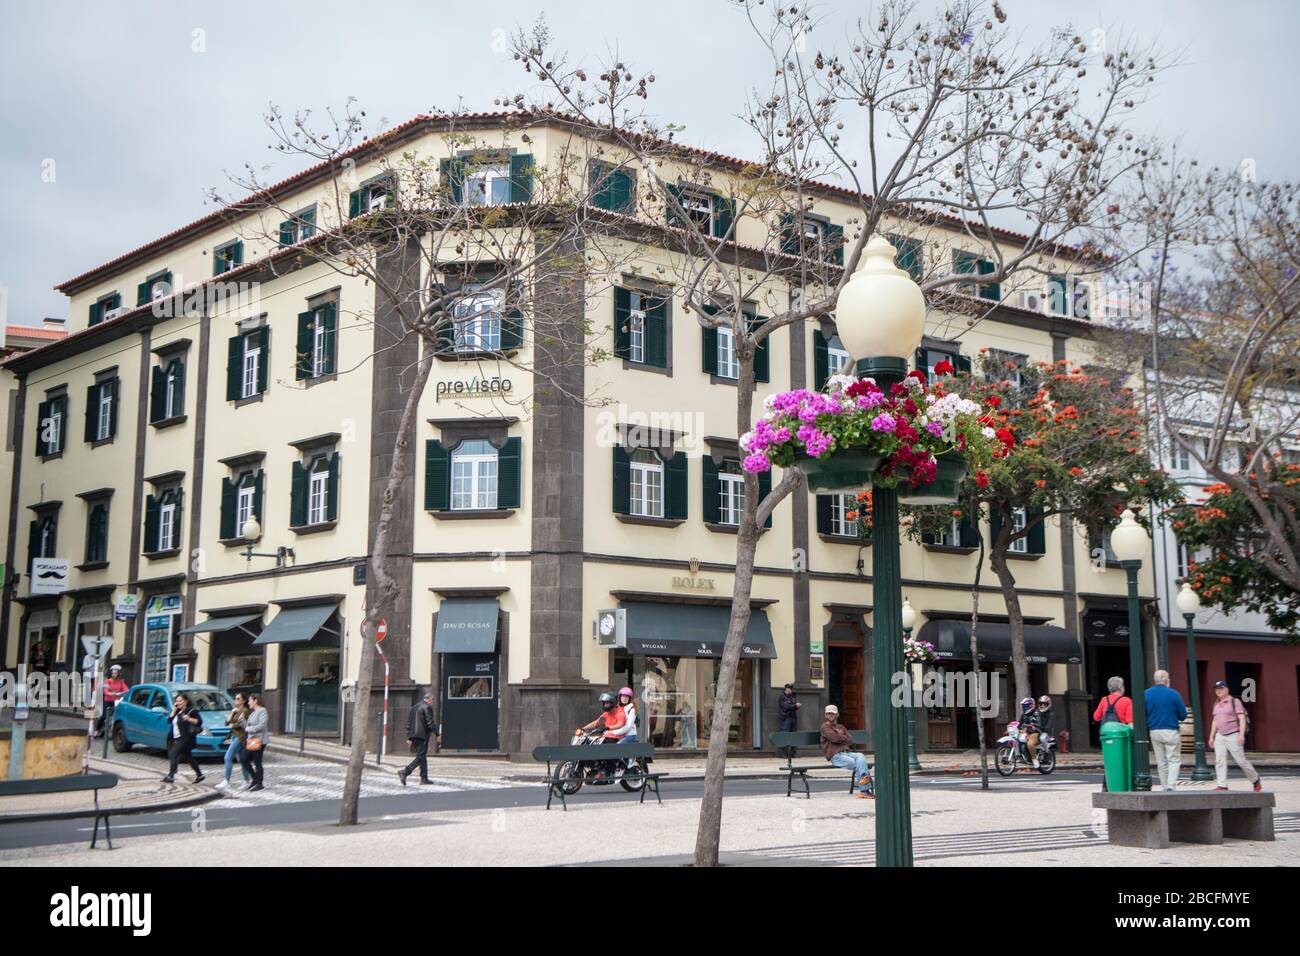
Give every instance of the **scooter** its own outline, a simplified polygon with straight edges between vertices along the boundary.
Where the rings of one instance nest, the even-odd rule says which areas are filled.
[[[1033,767],[1033,761],[1028,749],[1028,735],[1017,720],[1008,724],[1006,734],[997,741],[998,747],[996,752],[995,765],[998,773],[1006,778],[1015,773],[1018,764],[1022,763],[1029,767]],[[1049,735],[1040,734],[1037,754],[1039,762],[1037,769],[1041,774],[1047,775],[1054,771],[1056,764],[1055,739]]]
[[[617,782],[628,792],[636,793],[643,789],[646,783],[644,775],[647,771],[648,763],[643,757],[631,760],[617,757],[617,745],[605,744],[601,731],[576,734],[569,743],[574,746],[589,746],[606,748],[611,751],[609,756],[593,754],[591,760],[565,762],[557,771],[557,778],[563,781],[560,785],[566,796],[577,793],[584,783],[595,786],[609,785]]]

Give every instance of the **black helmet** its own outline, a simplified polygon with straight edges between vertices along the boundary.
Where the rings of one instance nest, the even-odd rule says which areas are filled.
[[[602,693],[599,699],[602,710],[610,710],[614,707],[615,701],[613,696],[609,693]]]

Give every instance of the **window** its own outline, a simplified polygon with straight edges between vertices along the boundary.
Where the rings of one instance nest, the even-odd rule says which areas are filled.
[[[666,217],[668,225],[685,229],[689,223],[703,236],[718,238],[733,238],[734,207],[732,201],[726,198],[689,185],[669,185],[668,189],[675,201],[667,202]]]
[[[932,382],[939,377],[935,371],[936,366],[942,362],[946,362],[953,366],[953,373],[970,372],[971,366],[969,358],[960,354],[954,347],[946,348],[939,348],[923,347],[917,351],[915,360],[917,368],[926,371],[927,380]]]
[[[256,487],[251,481],[240,485],[237,491],[236,514],[236,527],[241,535],[244,525],[255,515],[255,507]]]
[[[181,488],[170,488],[157,494],[146,497],[145,512],[145,529],[143,549],[146,554],[174,551],[180,547],[180,540],[183,494]]]
[[[235,240],[213,249],[213,275],[217,276],[233,270],[243,264],[243,245],[242,240]]]
[[[100,298],[90,306],[89,312],[88,325],[92,326],[112,318],[121,306],[121,294],[114,292]]]
[[[679,202],[686,217],[690,221],[705,235],[713,235],[714,208],[713,199],[710,195],[690,190],[684,190],[679,196]]]
[[[170,271],[163,271],[149,277],[137,286],[137,307],[168,297],[172,292],[172,275]]]
[[[1191,471],[1191,455],[1189,450],[1176,442],[1171,438],[1172,445],[1171,449],[1170,464],[1171,471],[1185,473]]]
[[[1028,361],[1028,355],[996,349],[989,349],[989,362],[986,378],[990,382],[1009,381],[1015,390],[1024,390],[1024,374]]]
[[[108,503],[104,501],[99,501],[90,504],[87,519],[87,534],[84,560],[86,564],[107,562],[108,525]]]
[[[849,363],[852,357],[844,346],[838,336],[833,336],[827,346],[828,370],[831,375],[840,374]]]
[[[1183,579],[1188,578],[1191,561],[1190,548],[1186,543],[1178,542],[1176,548],[1176,565],[1175,574],[1176,578]]]
[[[923,249],[925,244],[920,240],[898,235],[889,235],[888,239],[896,250],[895,262],[897,266],[910,274],[915,281],[920,282],[924,274]]]
[[[664,514],[664,465],[658,454],[650,450],[640,448],[631,455],[630,475],[631,479],[630,506],[630,514],[637,516],[662,518]]]
[[[472,206],[493,206],[508,203],[529,202],[532,191],[532,156],[528,154],[508,155],[499,151],[440,160],[441,177],[452,204]]]
[[[723,462],[719,470],[719,523],[729,525],[739,525],[744,506],[744,480],[739,462],[730,459]]]
[[[113,431],[114,413],[113,415],[116,388],[102,385],[97,388],[98,398],[96,413],[96,440],[104,440],[112,436]]]
[[[395,201],[395,190],[390,176],[381,176],[349,194],[349,219],[391,207]]]
[[[593,162],[591,166],[590,181],[590,192],[592,204],[600,208],[616,212],[631,212],[635,210],[635,178],[629,170],[613,167],[603,163]]]
[[[29,544],[28,569],[30,570],[31,560],[35,558],[49,558],[56,557],[58,521],[58,513],[56,508],[39,514],[37,518],[31,522],[29,529]]]
[[[734,332],[731,328],[724,326],[717,329],[717,376],[724,378],[736,379],[739,375],[739,361],[736,353]]]
[[[466,172],[462,188],[463,201],[469,206],[492,206],[510,203],[511,190],[510,169],[508,162],[474,167]]]
[[[781,252],[811,258],[824,262],[843,263],[844,247],[843,227],[832,223],[819,216],[810,216],[787,213],[782,217],[781,240]]]
[[[152,373],[150,420],[153,423],[165,422],[178,417],[184,414],[184,393],[185,365],[183,357],[177,356],[165,365],[155,366]]]
[[[959,274],[970,274],[979,275],[992,274],[997,271],[997,263],[971,253],[956,251],[954,255],[954,271]],[[965,294],[977,296],[983,300],[1001,301],[1001,288],[999,283],[986,283],[977,285],[973,283],[963,283],[958,286],[959,291]]]
[[[451,464],[451,510],[491,510],[497,508],[498,456],[496,449],[486,440],[464,440],[452,453]]]
[[[261,469],[241,471],[235,478],[223,478],[220,520],[220,538],[225,541],[240,539],[243,535],[243,527],[250,517],[262,521],[262,500],[263,474]]]
[[[315,235],[316,207],[313,205],[295,214],[292,218],[281,223],[279,230],[279,244],[284,245],[292,245],[310,238]]]
[[[846,514],[855,510],[857,504],[854,496],[847,494],[836,494],[830,496],[831,522],[831,534],[838,536],[857,536],[857,519],[847,519]]]
[[[501,347],[503,291],[499,289],[481,289],[480,284],[471,284],[467,289],[467,294],[456,300],[453,309],[453,317],[455,350],[459,352],[500,351]]]
[[[242,357],[239,392],[242,399],[252,397],[260,392],[262,357],[261,340],[260,336],[250,335],[240,336],[242,345]]]
[[[297,380],[317,379],[334,373],[336,369],[337,339],[337,302],[327,302],[298,315],[295,375]],[[261,347],[266,351],[265,341]]]
[[[660,368],[668,368],[668,294],[656,295],[633,289],[614,287],[615,311],[615,355],[629,362]]]
[[[308,524],[319,524],[326,521],[329,510],[330,497],[329,492],[329,464],[327,459],[319,458],[313,465],[310,473],[308,507]]]
[[[66,437],[67,399],[66,394],[51,394],[47,392],[47,399],[39,404],[38,409],[36,451],[37,457],[49,457],[59,454],[64,450]]]
[[[175,501],[169,501],[161,505],[159,513],[159,530],[157,542],[157,550],[166,551],[174,549],[177,545],[177,507]]]
[[[1027,522],[1027,513],[1025,508],[1015,508],[1012,513],[1012,535],[1017,534],[1025,529]],[[1009,553],[1025,554],[1029,553],[1029,544],[1028,535],[1010,541],[1008,548]]]
[[[948,523],[936,536],[936,544],[948,547],[963,547],[962,524],[961,518],[953,516]]]
[[[165,389],[164,418],[172,418],[181,414],[183,407],[183,375],[181,362],[177,360],[170,363],[167,369],[165,381]]]

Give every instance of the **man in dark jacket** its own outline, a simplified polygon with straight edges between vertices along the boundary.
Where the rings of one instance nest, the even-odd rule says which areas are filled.
[[[426,689],[421,702],[413,707],[410,714],[408,726],[408,742],[414,747],[415,757],[398,775],[402,784],[406,785],[407,778],[411,772],[418,768],[420,772],[420,784],[427,785],[432,783],[428,775],[427,754],[430,740],[437,737],[437,726],[431,689]]]
[[[784,732],[794,732],[796,728],[798,711],[801,705],[797,698],[793,684],[786,683],[783,692],[778,700],[779,718],[779,731]]]

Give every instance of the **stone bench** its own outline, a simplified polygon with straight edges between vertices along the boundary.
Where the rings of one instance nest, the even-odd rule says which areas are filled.
[[[1273,816],[1274,794],[1267,792],[1099,792],[1092,795],[1092,806],[1107,810],[1109,844],[1159,849],[1168,847],[1171,842],[1221,844],[1225,838],[1267,841],[1274,840]]]

